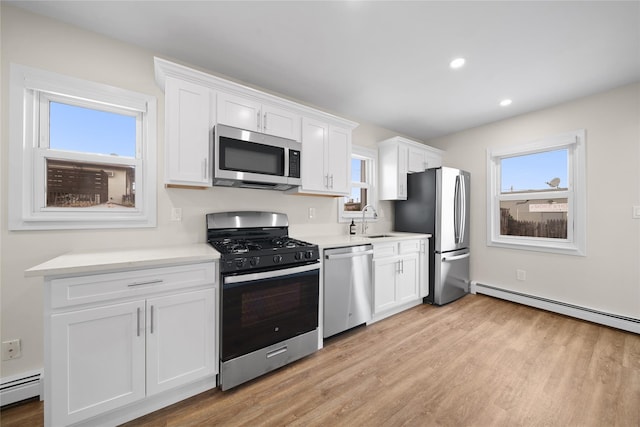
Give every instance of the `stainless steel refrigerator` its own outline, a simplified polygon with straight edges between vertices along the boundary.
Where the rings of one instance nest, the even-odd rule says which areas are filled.
[[[407,201],[395,201],[394,229],[398,231],[424,233],[432,234],[429,244],[429,295],[425,298],[425,302],[437,305],[444,305],[457,299],[469,292],[469,260],[470,256],[469,239],[470,174],[466,171],[445,167],[425,170],[427,171],[408,175],[407,192]]]

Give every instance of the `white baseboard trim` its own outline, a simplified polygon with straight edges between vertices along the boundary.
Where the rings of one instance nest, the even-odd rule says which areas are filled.
[[[631,318],[603,312],[587,308],[534,296],[503,289],[489,285],[473,282],[471,288],[472,293],[482,294],[522,304],[565,315],[635,333],[640,335],[640,319]]]
[[[42,370],[39,370],[0,379],[0,406],[4,406],[24,400],[39,397],[42,401],[43,393]]]

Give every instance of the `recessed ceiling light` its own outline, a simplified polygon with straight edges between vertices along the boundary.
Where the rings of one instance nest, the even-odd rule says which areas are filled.
[[[456,58],[450,62],[450,66],[452,69],[456,69],[460,68],[465,64],[466,60],[463,58]]]
[[[510,106],[508,105],[512,104],[512,100],[510,99],[505,99],[501,101],[500,101],[499,105],[503,107]]]

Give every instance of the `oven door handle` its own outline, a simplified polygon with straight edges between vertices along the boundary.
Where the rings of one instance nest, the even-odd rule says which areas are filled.
[[[317,263],[310,264],[301,266],[263,272],[243,274],[231,276],[227,276],[223,278],[224,284],[230,284],[278,277],[311,271],[315,270],[319,270],[321,264]]]

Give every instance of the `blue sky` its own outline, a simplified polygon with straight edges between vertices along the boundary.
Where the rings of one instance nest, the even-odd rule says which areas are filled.
[[[502,159],[501,166],[501,192],[509,192],[513,186],[513,191],[540,190],[552,188],[545,183],[550,181],[554,178],[560,178],[559,188],[566,188],[568,183],[567,172],[567,159],[568,154],[566,149],[557,150],[533,154]]]
[[[50,148],[63,150],[104,154],[116,154],[123,157],[135,157],[136,131],[136,121],[135,117],[74,106],[58,103],[50,102]]]

